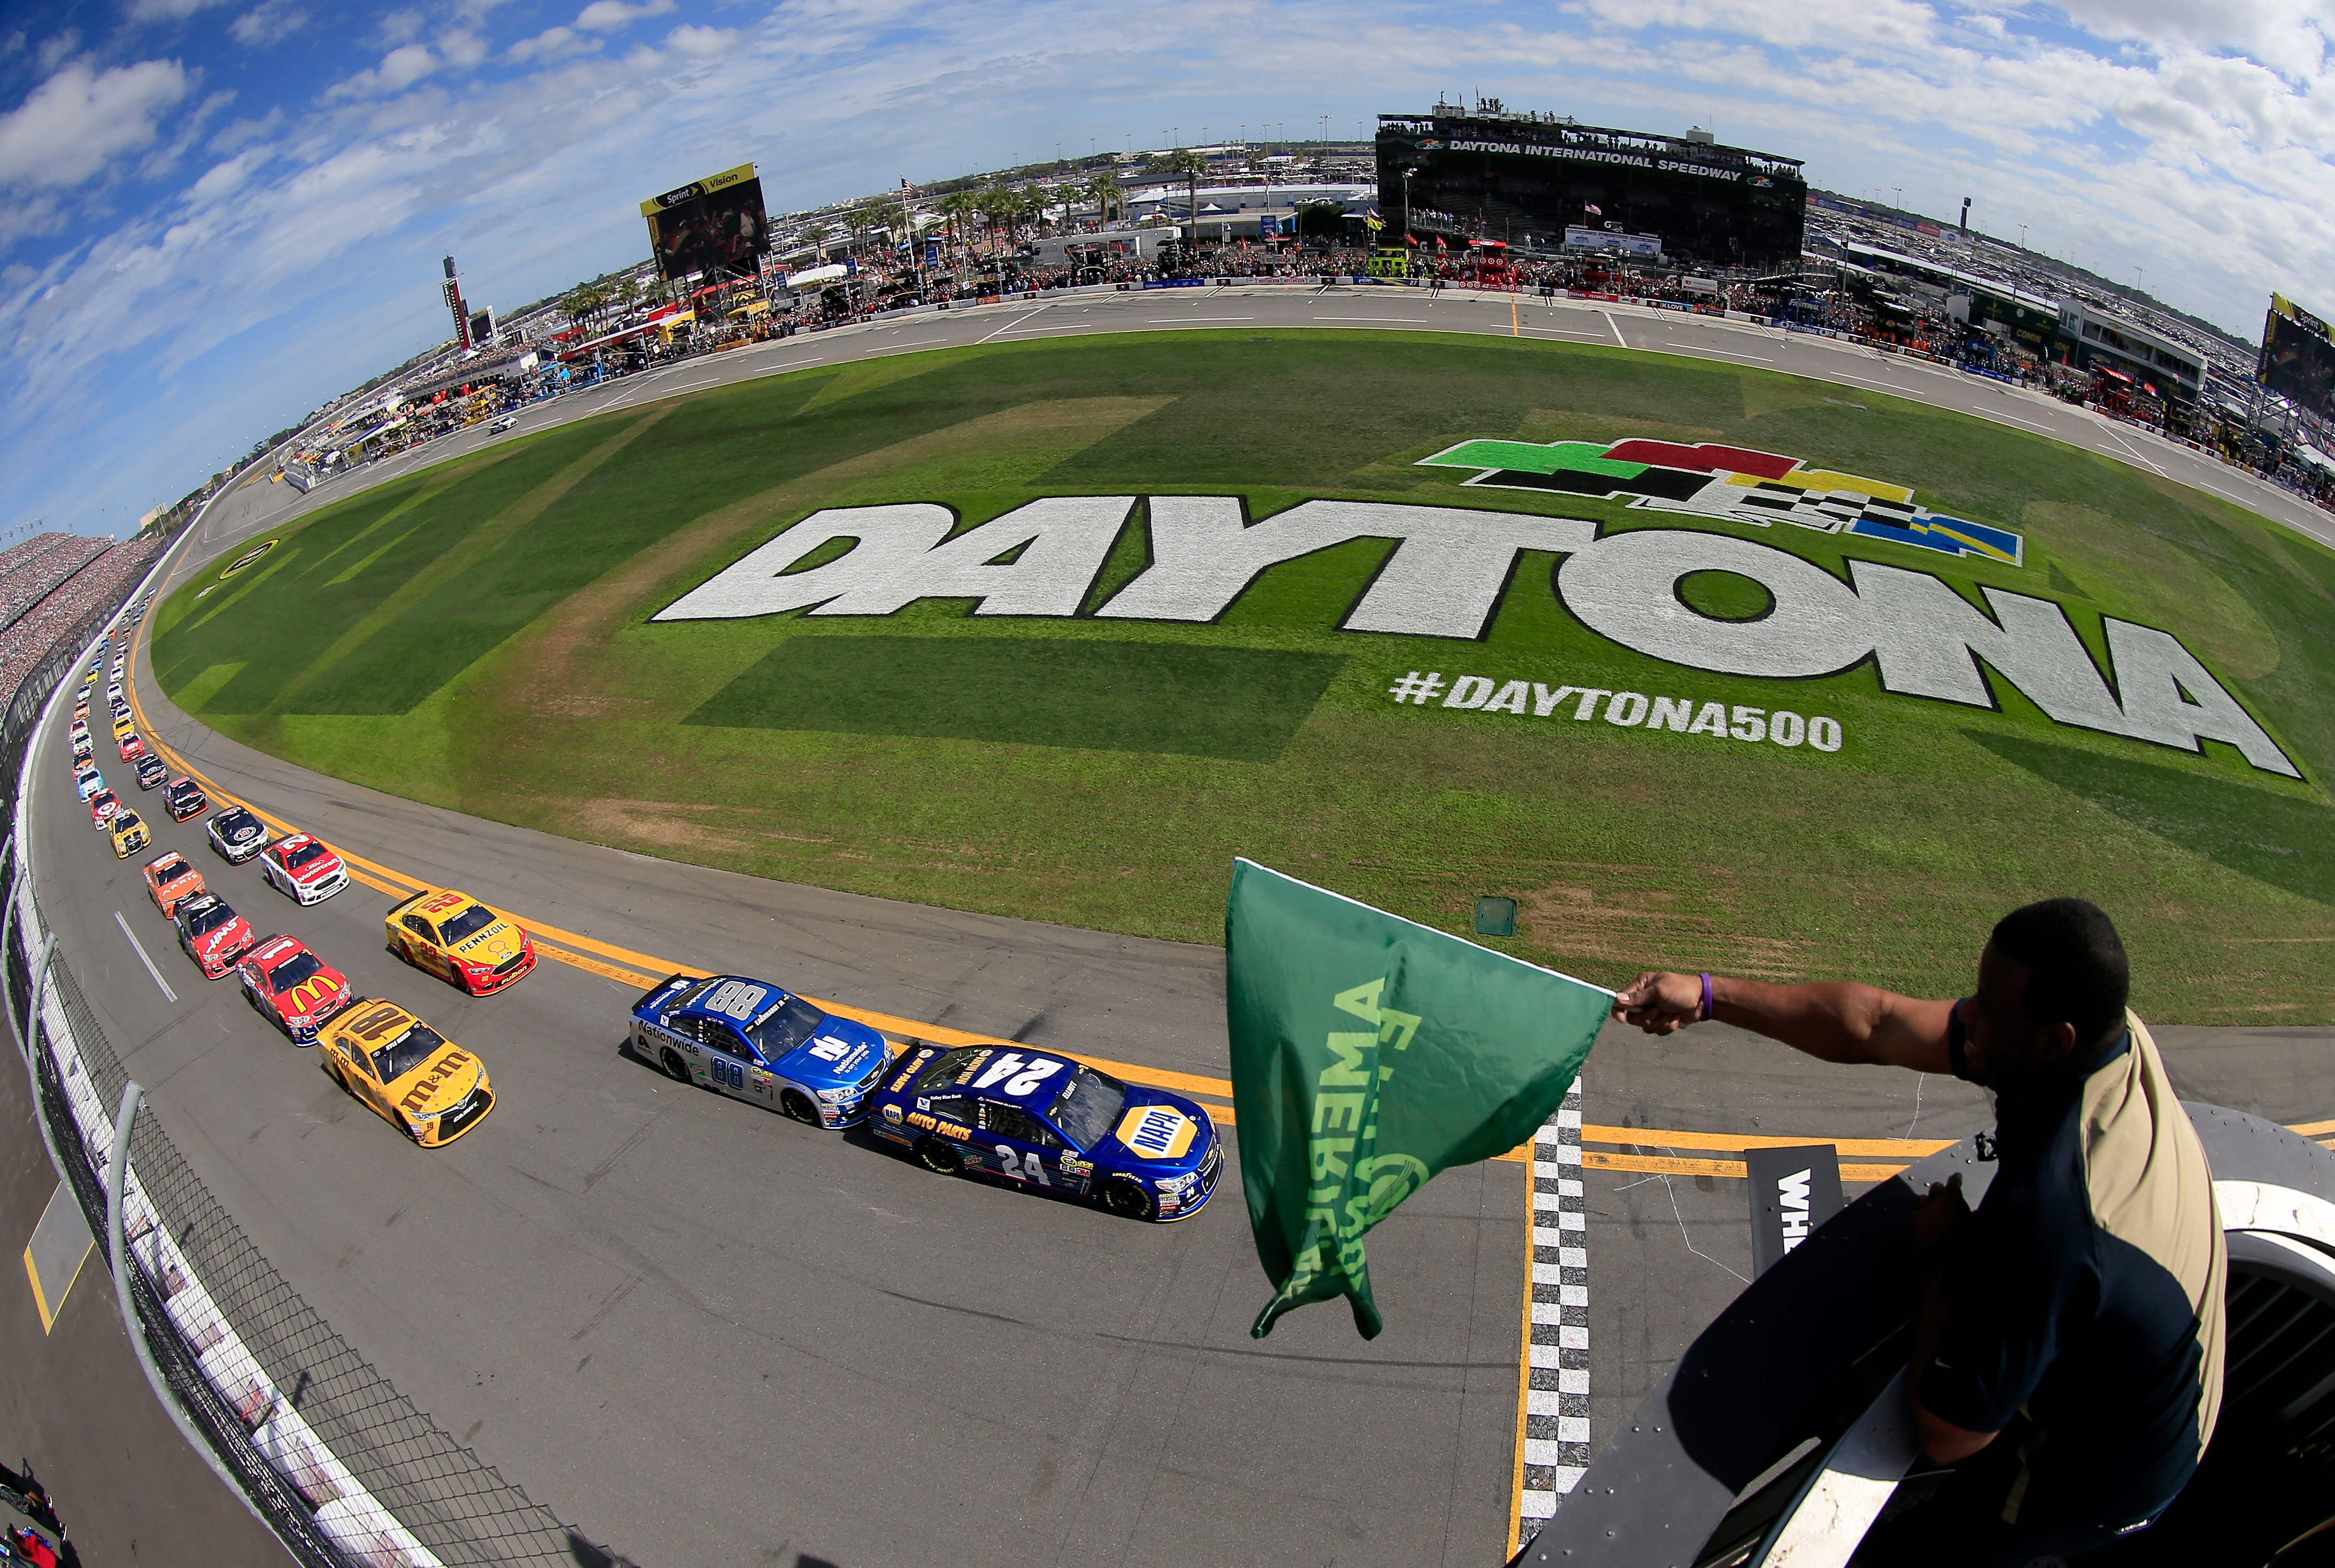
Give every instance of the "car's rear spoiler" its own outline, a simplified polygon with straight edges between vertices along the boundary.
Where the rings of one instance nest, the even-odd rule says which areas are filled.
[[[392,905],[387,913],[392,916],[433,893],[435,889],[426,887]]]
[[[685,972],[676,971],[640,994],[634,1005],[635,1009],[644,1005],[655,997],[674,986],[675,982],[699,978]]]

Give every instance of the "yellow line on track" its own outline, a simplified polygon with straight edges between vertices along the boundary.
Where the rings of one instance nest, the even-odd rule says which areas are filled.
[[[1897,1162],[1844,1164],[1843,1180],[1873,1183],[1896,1175],[1914,1160],[1952,1146],[1947,1140],[1869,1139],[1708,1133],[1593,1125],[1583,1127],[1583,1142],[1624,1145],[1630,1149],[1685,1148],[1739,1153],[1751,1148],[1830,1143],[1844,1156],[1868,1156]],[[709,972],[554,927],[518,913],[489,905],[495,914],[521,926],[536,939],[540,954],[615,982],[645,990],[675,972],[702,977]],[[1230,1102],[1234,1092],[1229,1079],[1203,1077],[1061,1050],[1056,1052],[1137,1083],[1207,1099],[1210,1114],[1221,1123],[1236,1124]],[[297,831],[293,824],[223,789],[154,735],[146,720],[134,677],[134,644],[144,636],[151,610],[131,628],[124,686],[140,731],[152,749],[217,799],[241,806],[282,833]],[[1020,1048],[1019,1042],[807,996],[821,1009],[859,1021],[887,1034],[941,1045]],[[1584,1167],[1662,1174],[1743,1177],[1744,1161],[1584,1149]],[[392,896],[403,897],[433,885],[336,847],[354,879]],[[2295,1125],[2289,1129],[2313,1138],[2335,1131],[2335,1119]],[[1529,1163],[1534,1145],[1529,1142],[1493,1158],[1507,1163]]]

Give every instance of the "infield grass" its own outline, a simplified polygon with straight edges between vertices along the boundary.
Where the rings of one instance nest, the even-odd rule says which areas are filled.
[[[1463,932],[1478,895],[1518,899],[1517,936],[1491,944],[1611,984],[1650,964],[1792,978],[1848,974],[1928,994],[1960,993],[1991,922],[2024,898],[2077,891],[2111,909],[2133,949],[2141,1009],[2164,1021],[2325,1022],[2335,1016],[2335,823],[2321,781],[2335,769],[2335,555],[2231,503],[2040,438],[1879,395],[1769,373],[1576,345],[1401,334],[1177,333],[946,350],[767,379],[608,414],[396,480],[302,519],[253,567],[184,586],[161,607],[153,663],[172,699],[219,731],[307,767],[447,807],[632,849],[873,894],[1177,939],[1217,941],[1229,859],[1237,853],[1443,928]],[[1813,682],[1713,676],[1647,659],[1589,632],[1552,591],[1553,556],[1526,553],[1481,642],[1368,636],[1334,630],[1392,547],[1360,540],[1274,567],[1214,624],[973,617],[964,601],[920,601],[896,615],[653,624],[646,617],[817,508],[937,500],[971,528],[1040,495],[1237,493],[1257,518],[1313,497],[1415,501],[1735,532],[1838,571],[1851,555],[2059,601],[2097,655],[2104,613],[2174,631],[2250,709],[2307,776],[2301,783],[2257,771],[2218,742],[2198,756],[2053,726],[2010,689],[1999,712],[1884,693],[1870,665]],[[1680,518],[1572,496],[1470,488],[1417,460],[1468,438],[1609,440],[1627,436],[1742,444],[1915,488],[1925,505],[2024,533],[2024,566],[1966,562],[1871,540]],[[1614,688],[1834,717],[1846,738],[1833,754],[1571,720],[1394,705],[1388,688],[1411,670]],[[1765,591],[1722,573],[1681,586],[1706,615],[1756,615]],[[1089,612],[1147,564],[1139,509],[1088,601]]]

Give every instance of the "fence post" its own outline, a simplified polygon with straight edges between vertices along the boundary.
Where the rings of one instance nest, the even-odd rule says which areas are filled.
[[[142,1087],[131,1079],[125,1083],[115,1117],[114,1136],[106,1176],[108,1249],[114,1286],[125,1331],[156,1400],[167,1413],[187,1446],[200,1457],[228,1492],[245,1505],[257,1522],[273,1535],[276,1528],[249,1495],[242,1481],[228,1469],[207,1437],[193,1426],[153,1359],[133,1298],[134,1282],[124,1238],[124,1196],[132,1123],[142,1101]]]

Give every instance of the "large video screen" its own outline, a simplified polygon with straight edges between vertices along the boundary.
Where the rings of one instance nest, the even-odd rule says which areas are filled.
[[[2321,418],[2335,421],[2335,346],[2327,323],[2280,295],[2274,295],[2266,321],[2258,376],[2260,382]]]
[[[648,224],[652,249],[663,276],[669,281],[702,272],[712,277],[751,276],[759,270],[759,257],[770,250],[770,240],[761,188],[753,164],[746,164],[642,201],[640,208]]]

